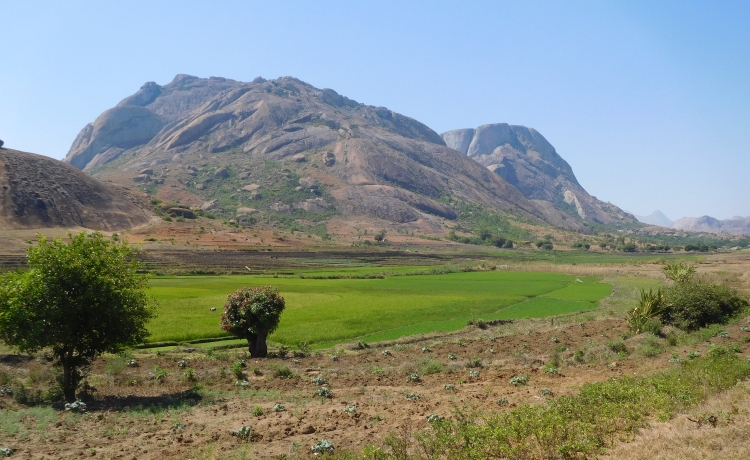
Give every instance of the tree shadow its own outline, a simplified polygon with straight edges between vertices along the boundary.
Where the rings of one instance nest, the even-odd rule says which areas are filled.
[[[167,394],[155,396],[139,396],[129,395],[124,397],[116,396],[105,396],[101,398],[89,399],[85,400],[86,410],[90,412],[102,412],[111,411],[116,412],[139,411],[156,413],[167,410],[182,409],[195,406],[201,402],[203,398],[195,389],[190,389],[183,392]],[[65,402],[60,402],[53,405],[54,408],[64,410]]]

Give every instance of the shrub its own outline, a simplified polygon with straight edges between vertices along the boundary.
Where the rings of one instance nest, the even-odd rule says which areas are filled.
[[[630,328],[634,333],[639,334],[645,331],[648,324],[652,319],[663,314],[666,308],[661,290],[653,292],[650,288],[649,291],[641,290],[639,304],[627,313],[627,321]]]
[[[236,430],[231,432],[232,435],[244,440],[248,440],[251,436],[252,432],[252,428],[249,426],[243,426]]]
[[[660,314],[662,321],[667,324],[671,324],[683,330],[696,330],[707,325],[717,323],[724,323],[733,316],[744,310],[748,305],[748,299],[737,294],[734,289],[718,285],[700,282],[680,282],[664,291],[664,303],[667,307]]]
[[[510,383],[515,386],[517,387],[526,385],[528,383],[529,377],[528,375],[525,375],[521,376],[515,376],[510,379]]]
[[[689,281],[692,277],[695,272],[695,267],[689,264],[681,262],[675,262],[666,265],[663,267],[663,271],[668,279],[678,283]]]
[[[258,406],[254,406],[252,410],[252,415],[256,417],[260,417],[260,416],[264,415],[264,411],[262,407]]]
[[[297,374],[293,372],[294,371],[287,366],[283,365],[280,365],[275,367],[273,374],[274,379],[275,378],[292,379],[297,377]]]
[[[242,360],[238,360],[230,366],[230,370],[238,379],[242,379],[243,377],[243,369],[245,365],[245,364]]]

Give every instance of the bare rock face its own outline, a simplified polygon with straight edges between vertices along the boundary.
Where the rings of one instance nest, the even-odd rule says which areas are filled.
[[[112,231],[128,229],[149,222],[151,214],[138,206],[135,195],[129,195],[128,190],[118,190],[68,165],[47,157],[4,148],[0,153],[0,227],[14,229],[63,227],[80,227],[96,230]]]
[[[529,199],[549,202],[559,209],[577,216],[581,219],[605,224],[618,223],[636,223],[635,217],[610,204],[602,202],[591,196],[580,186],[569,164],[558,154],[554,148],[542,135],[532,128],[501,123],[484,125],[474,129],[462,129],[445,132],[441,135],[447,146],[467,155],[518,189]]]
[[[4,144],[4,141],[0,140],[0,148],[2,148]]]

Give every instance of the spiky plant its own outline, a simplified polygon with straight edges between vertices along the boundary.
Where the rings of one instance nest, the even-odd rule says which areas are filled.
[[[659,316],[664,312],[667,307],[663,301],[663,296],[660,289],[655,292],[649,288],[649,291],[641,290],[640,297],[638,305],[628,312],[627,320],[630,328],[635,334],[639,334],[643,332],[649,320]]]

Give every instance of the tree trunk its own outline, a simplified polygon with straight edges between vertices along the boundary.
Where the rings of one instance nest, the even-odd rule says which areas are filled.
[[[258,337],[257,334],[249,333],[248,331],[246,338],[248,342],[248,349],[251,356],[251,357],[255,357],[255,352],[257,340]]]
[[[250,353],[252,357],[267,357],[267,346],[266,342],[268,331],[266,328],[259,327],[258,331],[256,344],[254,348],[254,353]]]
[[[76,369],[71,362],[73,360],[67,359],[62,359],[63,373],[63,391],[65,399],[67,402],[71,403],[76,401],[76,394],[77,382],[75,376]]]

